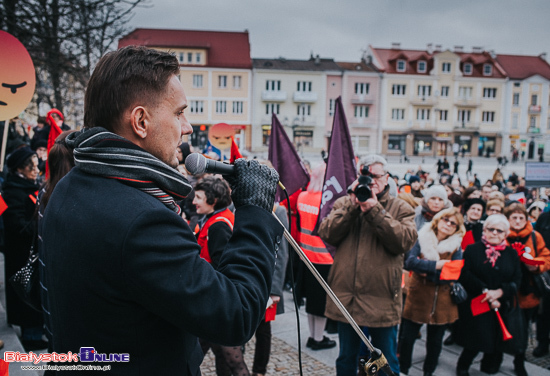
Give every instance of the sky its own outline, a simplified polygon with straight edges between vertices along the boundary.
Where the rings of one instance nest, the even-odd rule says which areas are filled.
[[[426,49],[427,43],[441,44],[443,49],[453,50],[455,46],[463,46],[466,53],[476,46],[502,54],[539,55],[546,51],[550,61],[550,0],[310,0],[205,0],[197,1],[175,0],[146,0],[149,4],[138,7],[128,26],[132,30],[136,28],[160,28],[229,31],[249,31],[252,58],[267,58],[308,59],[311,53],[340,61],[359,61],[363,52],[369,45],[380,48],[391,48],[392,42],[400,43],[402,49]]]

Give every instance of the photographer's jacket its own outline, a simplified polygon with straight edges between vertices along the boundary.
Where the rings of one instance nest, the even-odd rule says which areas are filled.
[[[334,257],[334,261],[328,280],[329,285],[358,324],[362,326],[379,327],[387,327],[397,325],[400,321],[402,306],[402,294],[401,289],[404,255],[417,241],[417,233],[414,221],[414,210],[404,201],[391,197],[387,188],[379,197],[379,203],[368,212],[362,213],[359,207],[355,206],[349,196],[342,197],[336,201],[331,212],[320,225],[319,234],[323,240],[337,247]],[[326,317],[343,322],[348,322],[331,300],[327,300]]]

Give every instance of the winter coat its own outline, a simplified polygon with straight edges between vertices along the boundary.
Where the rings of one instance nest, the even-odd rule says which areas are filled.
[[[403,313],[403,318],[418,323],[434,324],[438,325],[452,323],[458,319],[458,313],[457,306],[451,300],[449,283],[439,280],[440,270],[436,270],[436,262],[440,260],[459,260],[463,257],[460,245],[462,238],[462,233],[456,233],[439,242],[435,233],[432,229],[430,224],[426,224],[418,233],[418,240],[414,247],[407,254],[405,262],[405,269],[413,272]]]
[[[410,205],[402,200],[391,197],[387,188],[378,198],[379,202],[369,211],[364,213],[354,204],[349,196],[340,197],[335,203],[329,215],[323,219],[319,229],[319,234],[323,240],[337,248],[328,281],[331,288],[359,325],[371,327],[387,327],[397,325],[400,321],[402,306],[402,295],[401,286],[404,255],[413,246],[417,239],[417,233],[414,221],[414,212]],[[326,317],[343,322],[348,322],[332,301],[327,300]]]
[[[511,245],[516,242],[520,242],[531,249],[531,254],[535,260],[541,260],[545,262],[543,265],[538,266],[537,270],[533,272],[529,271],[523,263],[521,263],[522,277],[521,285],[518,285],[520,308],[531,308],[535,307],[540,303],[540,299],[534,293],[534,284],[532,275],[541,273],[550,270],[550,251],[546,246],[543,238],[541,234],[535,231],[536,241],[536,251],[533,243],[532,232],[534,231],[532,225],[528,222],[524,229],[518,232],[511,229],[507,239],[508,244]]]
[[[5,271],[6,281],[26,264],[35,233],[36,222],[34,220],[34,215],[36,208],[36,199],[38,188],[37,184],[16,174],[10,173],[4,183],[2,196],[8,207],[2,215],[5,228],[5,241],[3,250],[5,259]],[[19,325],[25,327],[42,326],[42,313],[34,310],[20,299],[11,285],[6,283],[6,298],[7,320],[9,325]]]

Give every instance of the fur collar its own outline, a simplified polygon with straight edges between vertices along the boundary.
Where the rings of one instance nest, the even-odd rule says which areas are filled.
[[[460,246],[462,241],[462,237],[460,233],[456,233],[451,236],[450,237],[439,242],[435,233],[431,228],[431,223],[426,223],[418,232],[418,239],[420,246],[421,254],[424,259],[436,261],[440,260],[440,254],[449,252],[451,253],[457,250]]]

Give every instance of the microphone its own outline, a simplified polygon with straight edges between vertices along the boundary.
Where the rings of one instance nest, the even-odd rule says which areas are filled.
[[[209,173],[225,175],[229,175],[233,174],[234,170],[234,166],[229,164],[224,163],[209,159],[198,153],[192,153],[187,156],[185,162],[185,166],[188,171],[193,175],[197,175],[205,173]]]

